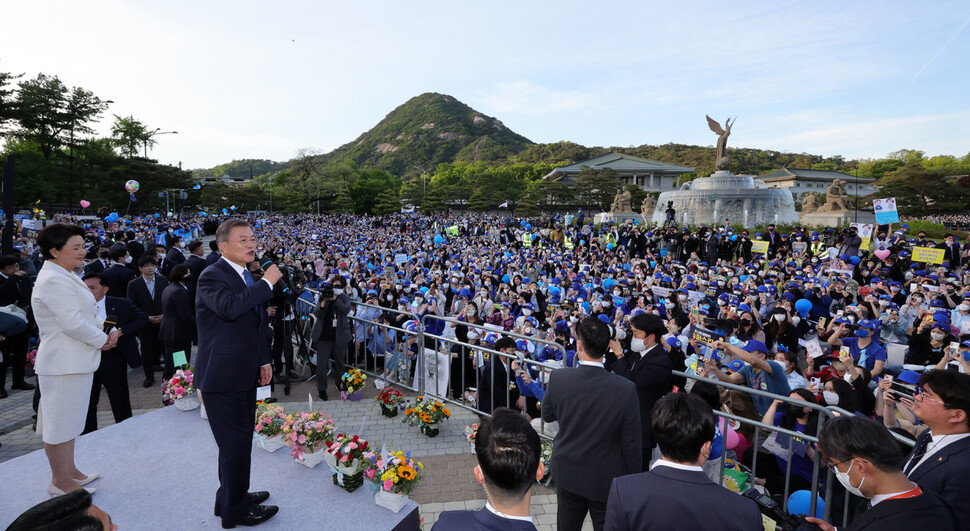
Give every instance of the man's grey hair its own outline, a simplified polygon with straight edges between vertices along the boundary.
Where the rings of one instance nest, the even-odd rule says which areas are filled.
[[[245,220],[236,218],[232,218],[225,221],[218,227],[215,234],[217,243],[225,242],[229,241],[229,236],[232,230],[237,227],[243,227],[252,229],[251,224]]]

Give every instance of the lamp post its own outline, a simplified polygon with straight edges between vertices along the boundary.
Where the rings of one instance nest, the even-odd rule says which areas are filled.
[[[160,128],[156,128],[155,130],[146,134],[143,140],[144,148],[144,157],[147,158],[147,150],[148,144],[154,136],[165,134],[178,134],[178,131],[160,131]]]

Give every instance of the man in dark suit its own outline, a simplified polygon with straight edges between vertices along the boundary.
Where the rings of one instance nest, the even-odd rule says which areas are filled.
[[[131,257],[126,246],[119,246],[110,252],[111,263],[107,268],[100,273],[105,283],[110,290],[117,294],[125,293],[129,282],[134,279],[135,275],[129,265],[131,261]]]
[[[639,401],[642,437],[642,471],[648,470],[655,443],[652,434],[652,410],[657,401],[671,390],[671,381],[672,361],[660,343],[667,330],[661,318],[651,314],[641,313],[634,316],[630,321],[632,329],[631,350],[624,354],[617,341],[612,342],[611,347],[619,359],[612,365],[613,372],[628,379],[635,384]]]
[[[207,267],[213,264],[221,258],[221,253],[219,252],[217,243],[213,240],[209,242],[210,252],[205,258],[205,262]]]
[[[476,433],[475,448],[478,464],[474,469],[474,477],[485,489],[487,501],[483,509],[476,511],[446,511],[441,514],[432,529],[436,531],[480,531],[500,529],[510,531],[532,531],[536,529],[530,516],[531,489],[535,482],[543,477],[545,471],[540,459],[541,442],[537,433],[520,414],[505,408],[497,408],[490,417],[484,417]]]
[[[136,336],[141,329],[148,325],[148,316],[126,298],[105,296],[111,291],[104,281],[103,275],[92,274],[85,276],[84,281],[95,297],[99,315],[116,317],[114,328],[120,329],[121,335],[115,348],[102,352],[99,367],[95,372],[86,422],[83,434],[97,430],[97,407],[103,385],[107,392],[115,422],[119,423],[132,416],[132,412],[127,379],[127,368],[130,360],[136,362],[139,358],[136,341]]]
[[[852,415],[836,417],[826,422],[818,434],[818,451],[826,466],[835,473],[837,480],[849,491],[868,500],[859,504],[853,520],[846,530],[911,531],[924,529],[941,530],[967,529],[967,521],[958,521],[954,508],[936,493],[915,484],[900,469],[901,452],[895,440],[884,426],[868,417]],[[807,519],[825,531],[835,531],[834,527],[820,518],[814,517]],[[967,491],[960,491],[961,496]]]
[[[219,450],[219,471],[220,487],[216,494],[215,514],[222,517],[223,528],[230,528],[236,525],[258,525],[278,513],[278,507],[259,505],[270,496],[265,492],[248,493],[250,473],[256,386],[269,384],[273,373],[265,336],[266,318],[264,306],[272,297],[273,285],[281,279],[281,273],[276,266],[270,265],[259,282],[254,282],[245,265],[254,260],[257,244],[250,225],[243,220],[231,219],[221,224],[215,235],[224,258],[204,270],[198,281],[197,304],[199,339],[195,381],[203,396],[211,429]]]
[[[202,258],[203,252],[203,243],[199,240],[193,240],[188,244],[187,248],[190,254],[184,263],[190,270],[190,275],[187,281],[187,285],[191,301],[194,308],[194,301],[195,297],[197,280],[206,266],[205,260]]]
[[[510,360],[515,360],[516,341],[504,336],[493,345],[495,350],[509,355],[509,357],[494,355],[489,356],[480,370],[481,375],[478,386],[478,393],[476,402],[480,410],[488,414],[495,408],[514,406],[519,396],[519,392],[509,367]]]
[[[581,529],[588,511],[595,530],[603,530],[610,485],[614,478],[641,471],[642,453],[640,418],[636,385],[621,376],[607,372],[602,364],[611,336],[608,326],[597,318],[589,317],[574,325],[579,367],[552,370],[542,404],[542,421],[547,422],[560,421],[552,458],[552,475],[557,488],[557,529],[569,531]]]
[[[339,386],[340,378],[344,374],[347,357],[348,344],[352,337],[348,316],[351,306],[350,297],[344,292],[346,285],[346,279],[338,276],[331,281],[333,295],[320,301],[320,306],[315,310],[316,321],[311,333],[311,340],[315,343],[318,356],[316,374],[318,397],[323,400],[327,400],[327,373],[331,360],[334,366],[332,372],[335,384]]]
[[[101,273],[109,266],[110,254],[108,247],[100,247],[97,252],[97,258],[83,267],[85,274]]]
[[[157,274],[156,260],[150,255],[146,255],[139,259],[138,265],[141,275],[130,282],[127,288],[127,296],[138,308],[149,316],[149,324],[143,328],[138,335],[141,351],[141,356],[145,377],[143,387],[147,388],[154,385],[154,376],[155,368],[159,363],[164,348],[160,336],[160,327],[163,317],[162,295],[169,282],[165,277]]]
[[[30,323],[26,327],[21,320],[15,324],[20,333],[12,334],[8,331],[0,345],[0,398],[5,398],[7,394],[4,388],[6,375],[6,370],[9,365],[12,369],[12,389],[33,390],[35,386],[25,381],[25,367],[27,352],[29,345]],[[19,257],[14,255],[0,257],[0,306],[14,305],[28,312],[28,319],[32,321],[32,317],[29,311],[32,288],[32,283],[19,266]],[[11,316],[11,322],[16,318]]]
[[[955,271],[961,267],[961,245],[955,238],[953,234],[945,234],[944,253],[944,263],[948,264],[951,271]]]
[[[183,264],[186,260],[186,259],[181,248],[182,237],[176,235],[172,240],[172,245],[167,248],[162,268],[162,274],[168,278],[175,265]]]
[[[748,531],[762,528],[761,513],[756,503],[726,489],[711,481],[702,468],[709,456],[715,435],[715,417],[709,405],[698,396],[686,393],[674,393],[661,398],[656,404],[652,413],[652,433],[660,447],[661,457],[649,471],[617,478],[612,482],[607,506],[606,529],[614,530],[716,529],[727,531]]]
[[[143,243],[143,233],[139,232],[136,237],[136,233],[132,231],[127,231],[125,244],[129,251],[129,253],[132,257],[133,262],[137,264],[140,259],[144,254],[146,249]]]
[[[162,378],[168,379],[173,376],[176,368],[174,364],[173,356],[174,352],[184,352],[186,361],[191,361],[191,349],[192,343],[196,338],[196,325],[195,310],[189,298],[186,282],[190,272],[184,264],[179,264],[172,268],[170,275],[170,282],[162,294],[162,319],[160,329],[160,338],[163,344],[165,365]]]
[[[953,507],[964,528],[970,528],[970,506],[966,499],[966,493],[970,492],[970,375],[942,370],[935,370],[924,373],[919,382],[918,392],[914,398],[916,416],[929,428],[919,436],[913,450],[903,463],[903,470],[909,478],[925,490],[937,494]]]

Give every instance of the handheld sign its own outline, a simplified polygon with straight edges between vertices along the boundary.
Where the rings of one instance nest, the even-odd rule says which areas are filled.
[[[765,241],[752,241],[752,245],[751,250],[753,254],[764,254],[768,252],[769,242]]]
[[[173,362],[174,366],[179,367],[184,366],[188,364],[186,357],[185,351],[177,351],[172,354],[173,358]]]

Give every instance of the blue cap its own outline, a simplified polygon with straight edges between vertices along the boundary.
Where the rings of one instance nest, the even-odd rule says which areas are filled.
[[[744,366],[744,362],[740,360],[734,360],[727,364],[728,368],[736,372],[740,371]]]
[[[767,353],[768,349],[763,342],[753,339],[746,341],[742,348],[748,352],[760,352]]]
[[[917,384],[919,382],[921,375],[915,371],[909,370],[903,370],[896,379],[905,383],[913,385]]]
[[[678,337],[674,336],[670,336],[666,341],[666,343],[672,347],[681,348],[682,348],[682,343]]]

